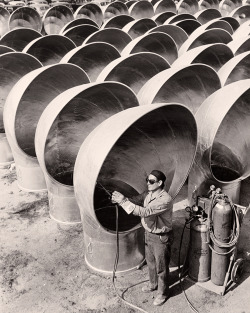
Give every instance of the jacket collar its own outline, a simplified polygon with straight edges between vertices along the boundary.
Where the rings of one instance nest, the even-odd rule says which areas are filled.
[[[154,192],[150,191],[149,190],[148,194],[150,197],[150,201],[154,200],[155,199],[160,197],[165,191],[163,188],[162,190],[159,194],[155,195],[151,194]]]

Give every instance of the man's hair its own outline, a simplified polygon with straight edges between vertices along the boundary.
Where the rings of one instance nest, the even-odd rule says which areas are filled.
[[[164,173],[158,170],[152,170],[150,174],[154,176],[159,180],[157,181],[161,180],[162,182],[161,188],[162,187],[163,189],[164,185],[165,181],[166,181],[166,177]]]

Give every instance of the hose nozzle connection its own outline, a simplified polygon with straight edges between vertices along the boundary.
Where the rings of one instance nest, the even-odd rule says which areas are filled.
[[[221,194],[222,192],[221,188],[218,188],[215,190],[216,194]]]
[[[213,193],[215,190],[215,186],[213,185],[211,185],[207,194],[207,197],[210,198],[211,198]]]

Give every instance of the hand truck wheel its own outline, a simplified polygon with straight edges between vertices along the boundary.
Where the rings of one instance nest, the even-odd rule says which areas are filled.
[[[240,258],[241,259],[237,259],[233,265],[231,272],[231,279],[234,283],[238,283],[239,280],[243,272],[244,263],[244,259]]]

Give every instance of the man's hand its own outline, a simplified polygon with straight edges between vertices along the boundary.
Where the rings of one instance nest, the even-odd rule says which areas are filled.
[[[125,198],[125,196],[119,192],[118,191],[114,191],[112,194],[111,202],[112,200],[112,202],[120,204]]]

